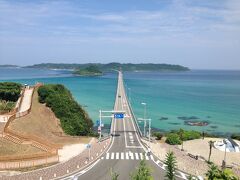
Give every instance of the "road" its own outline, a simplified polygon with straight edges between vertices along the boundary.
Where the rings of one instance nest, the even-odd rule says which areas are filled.
[[[124,87],[123,80],[123,76],[121,72],[119,72],[118,79],[118,83],[115,103],[114,110],[119,111],[125,111],[126,113],[124,119],[112,119],[111,132],[113,135],[112,139],[112,143],[107,151],[94,165],[90,167],[82,173],[75,175],[75,179],[84,180],[110,180],[111,178],[110,174],[111,170],[119,174],[119,180],[125,180],[130,179],[130,175],[135,171],[139,164],[141,159],[145,158],[148,166],[151,168],[154,179],[164,179],[165,172],[162,168],[158,167],[163,165],[152,155],[148,156],[147,157],[145,148],[142,145],[133,119],[133,115],[130,110]]]

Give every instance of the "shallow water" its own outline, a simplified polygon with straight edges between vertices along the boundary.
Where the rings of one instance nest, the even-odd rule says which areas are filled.
[[[147,102],[147,117],[152,119],[153,127],[161,129],[165,131],[179,128],[200,130],[218,134],[225,133],[240,133],[240,71],[217,71],[195,70],[195,71],[172,73],[142,72],[128,73],[124,73],[125,87],[128,93],[136,116],[143,117],[143,107],[140,102]],[[49,70],[27,69],[5,68],[0,68],[0,81],[12,81],[30,84],[38,82],[49,83],[60,83],[66,85],[70,90],[76,99],[88,112],[93,121],[98,120],[99,109],[106,110],[111,110],[113,107],[117,82],[117,74],[111,73],[105,75],[101,77],[79,77],[71,76],[71,72],[63,70],[59,71]],[[205,121],[210,124],[204,127],[190,126],[184,123],[187,119],[198,121]],[[109,119],[104,119],[105,124],[109,122]]]

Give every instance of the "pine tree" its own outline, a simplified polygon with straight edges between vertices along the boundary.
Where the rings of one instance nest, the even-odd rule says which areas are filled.
[[[112,167],[110,170],[111,180],[118,180],[119,174],[118,174],[115,172],[113,172]]]
[[[175,157],[173,152],[168,152],[166,156],[166,158],[164,162],[167,166],[166,167],[166,173],[165,178],[166,176],[167,180],[175,180],[175,176],[174,175],[176,168],[176,157]]]
[[[140,164],[138,168],[131,176],[131,180],[153,180],[153,177],[151,175],[151,171],[150,169],[146,164],[145,160],[142,160],[141,159]]]
[[[206,174],[206,175],[209,180],[213,180],[218,177],[219,177],[219,170],[217,166],[213,164],[211,164],[210,163],[209,168]]]

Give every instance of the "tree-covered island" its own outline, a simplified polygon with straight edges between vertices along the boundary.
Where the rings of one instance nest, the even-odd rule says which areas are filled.
[[[187,67],[179,65],[165,64],[146,63],[142,64],[142,63],[138,64],[128,63],[121,63],[113,62],[111,63],[104,64],[98,63],[94,63],[78,64],[52,63],[48,63],[36,64],[31,66],[27,66],[24,68],[29,68],[58,69],[71,69],[75,71],[73,72],[82,75],[96,74],[98,75],[102,73],[109,72],[114,70],[118,70],[121,68],[124,73],[124,71],[131,72],[143,71],[168,72],[176,72],[187,71],[191,70]]]
[[[103,75],[103,72],[100,70],[99,69],[96,65],[91,65],[85,68],[76,69],[74,72],[75,75],[84,76],[99,76]]]

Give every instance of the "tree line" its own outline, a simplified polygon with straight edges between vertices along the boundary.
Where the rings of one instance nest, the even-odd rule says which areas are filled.
[[[47,84],[49,85],[44,85],[38,88],[39,102],[42,103],[46,103],[46,106],[50,107],[56,116],[56,117],[60,119],[62,129],[63,129],[66,134],[79,136],[83,136],[92,134],[92,130],[93,124],[92,120],[89,117],[87,113],[74,99],[70,91],[60,84]]]
[[[17,101],[20,95],[21,91],[21,86],[22,88],[21,84],[12,82],[1,82],[0,85],[0,100],[10,101],[15,102]]]

